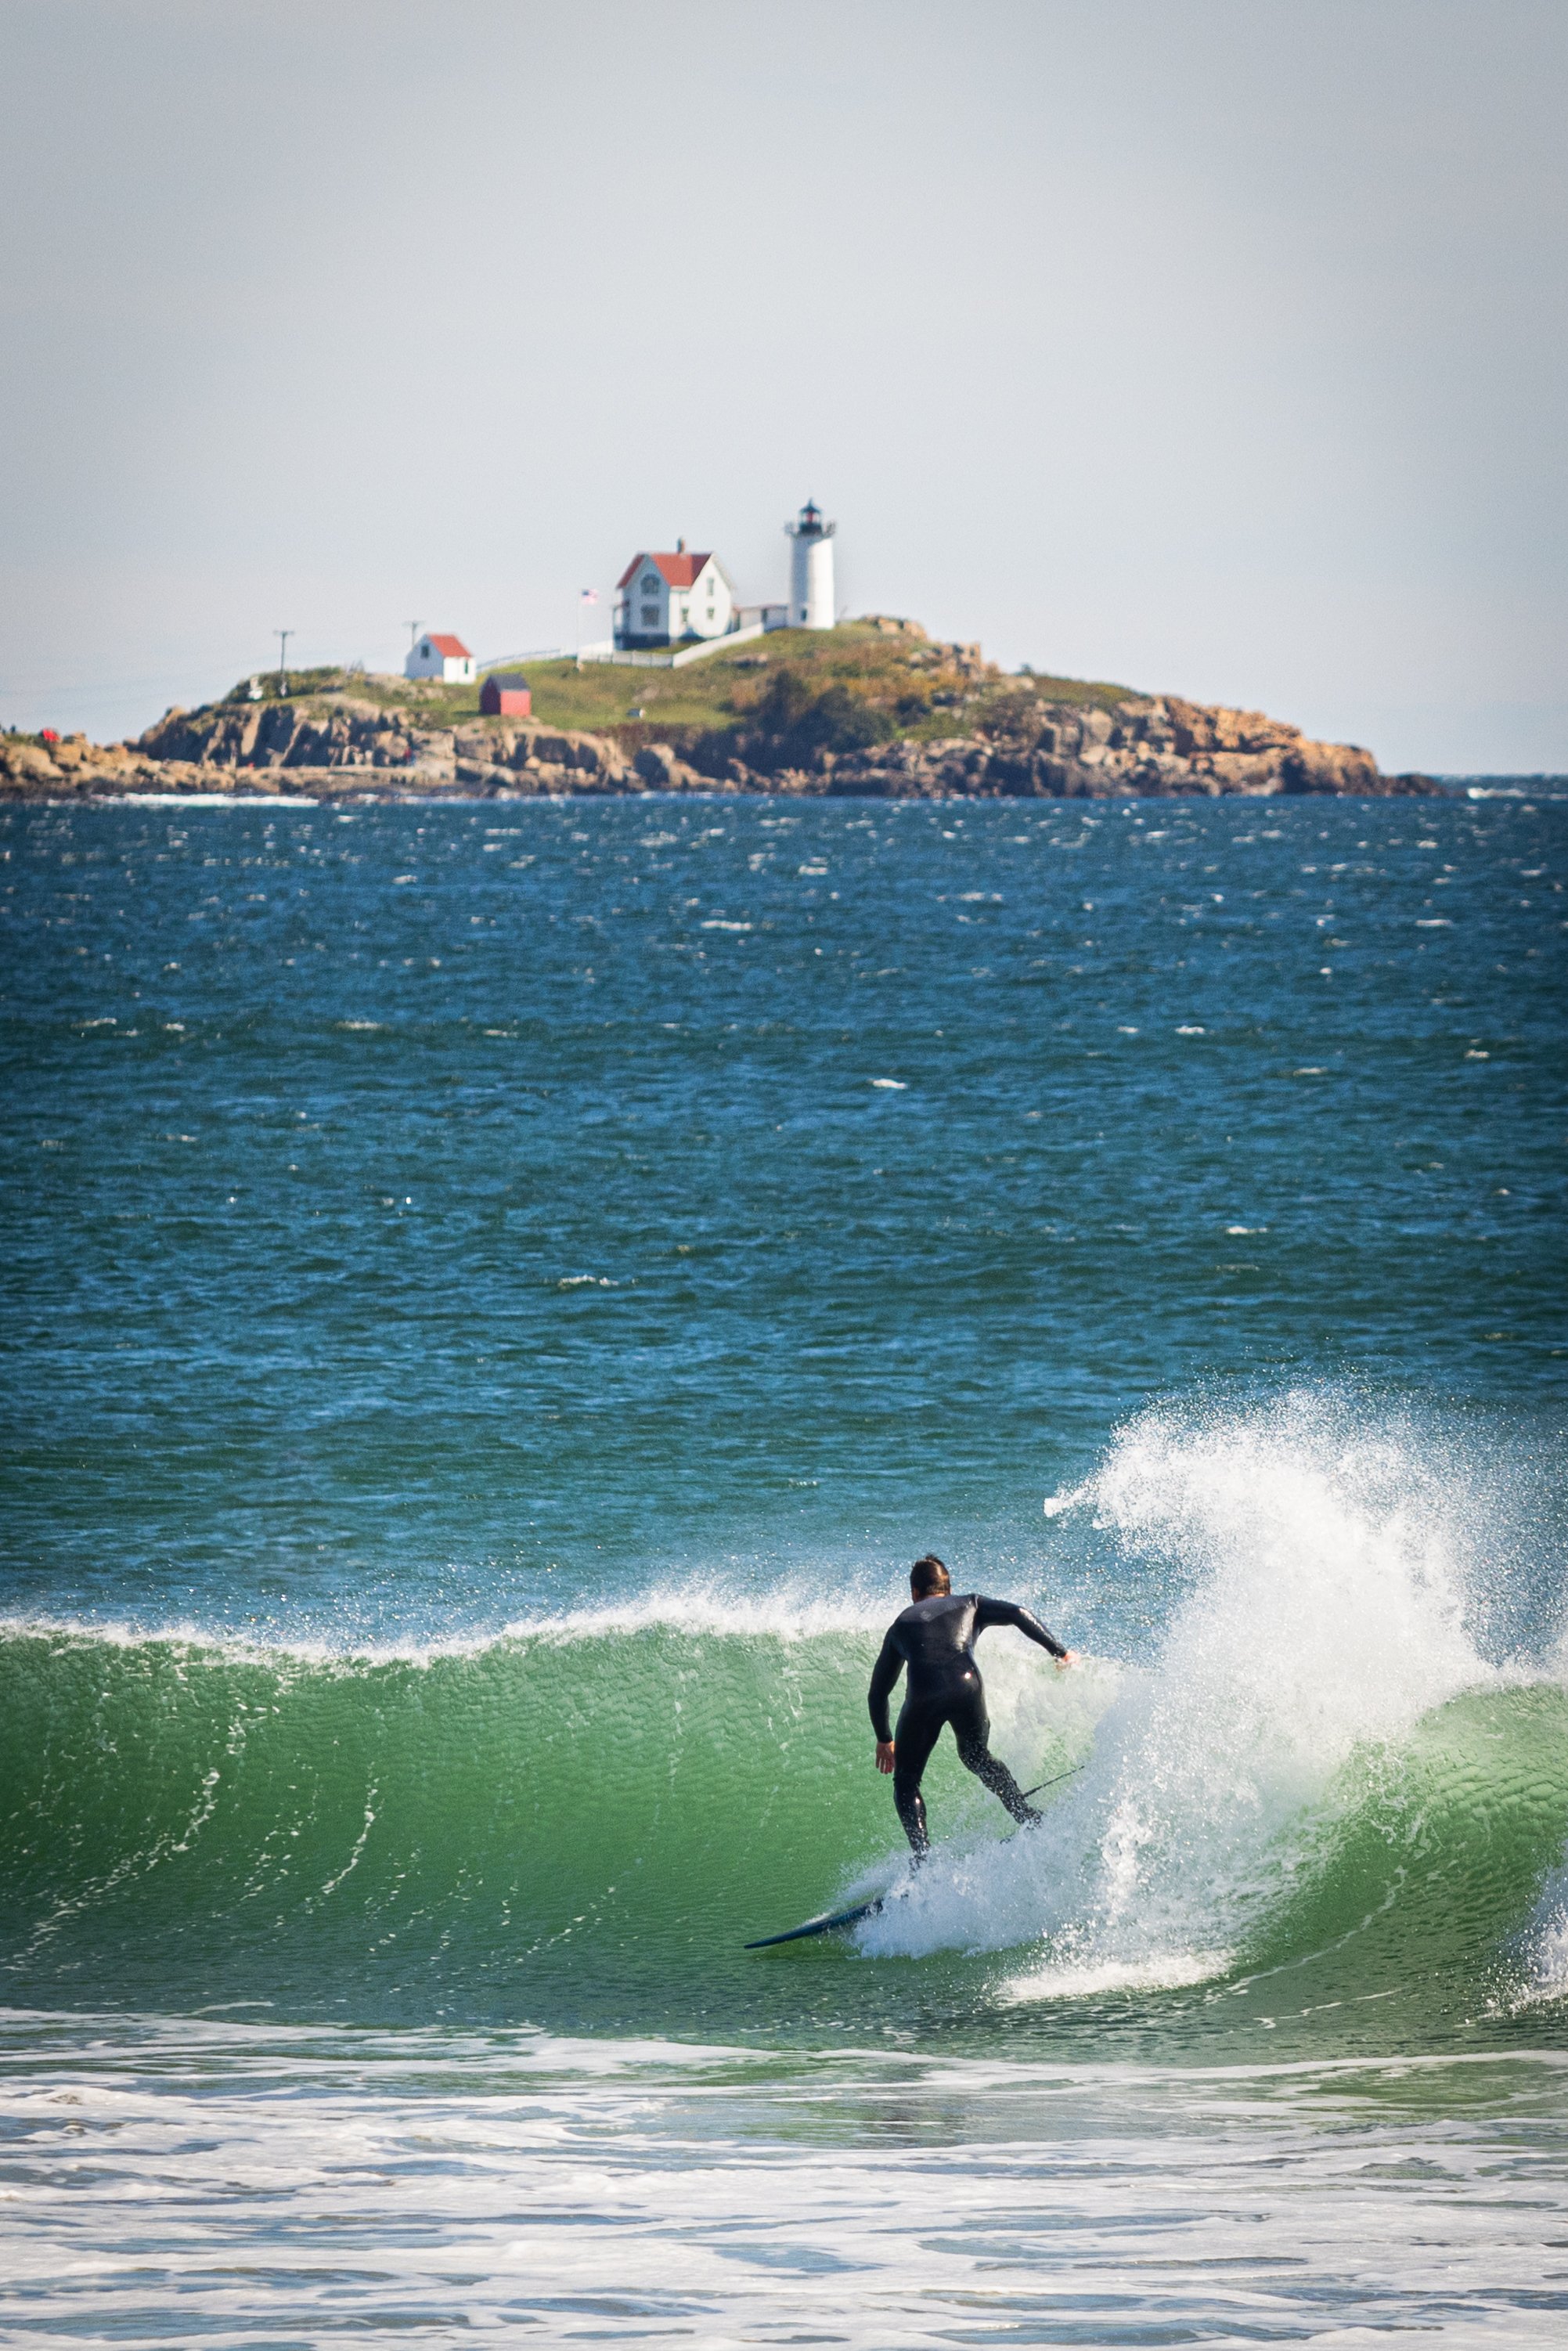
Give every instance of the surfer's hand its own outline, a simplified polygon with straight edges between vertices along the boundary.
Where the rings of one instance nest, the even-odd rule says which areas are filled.
[[[891,1774],[894,1769],[894,1742],[890,1740],[877,1741],[875,1758],[877,1771],[884,1774]]]
[[[1069,1649],[1054,1660],[1056,1669],[1060,1672],[1079,1662],[1078,1653]]]

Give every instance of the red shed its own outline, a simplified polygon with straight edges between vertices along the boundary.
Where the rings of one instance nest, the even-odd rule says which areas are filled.
[[[531,691],[527,678],[519,673],[495,672],[486,675],[481,684],[480,707],[482,715],[526,717],[531,716]]]

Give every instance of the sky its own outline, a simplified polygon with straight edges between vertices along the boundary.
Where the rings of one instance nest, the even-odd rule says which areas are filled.
[[[1390,771],[1568,771],[1565,399],[1568,389],[1568,7],[1553,0],[818,0],[692,7],[654,0],[0,0],[0,724],[124,736],[275,661],[285,626],[290,664],[399,664],[413,625],[457,632],[483,660],[562,643],[605,626],[614,580],[640,548],[713,548],[748,602],[785,593],[788,518],[812,496],[833,519],[844,609],[909,615],[1005,663],[1257,708],[1373,750]]]

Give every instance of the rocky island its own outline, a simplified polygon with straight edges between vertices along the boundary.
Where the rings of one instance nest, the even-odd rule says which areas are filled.
[[[243,681],[221,700],[190,711],[172,710],[134,741],[101,747],[78,737],[0,736],[0,794],[12,800],[156,793],[266,795],[351,801],[685,790],[900,798],[992,798],[1432,793],[1439,789],[1424,776],[1384,776],[1369,750],[1308,738],[1297,726],[1265,716],[1098,683],[1000,671],[970,644],[935,643],[917,623],[878,616],[823,632],[784,631],[680,670],[553,659],[528,665],[537,718],[482,717],[478,685],[449,686],[351,670],[316,670]]]

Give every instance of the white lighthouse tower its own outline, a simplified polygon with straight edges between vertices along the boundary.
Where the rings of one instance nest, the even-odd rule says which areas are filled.
[[[789,626],[831,630],[835,624],[836,613],[832,539],[837,525],[825,521],[814,502],[809,500],[795,521],[785,528],[791,539]]]

